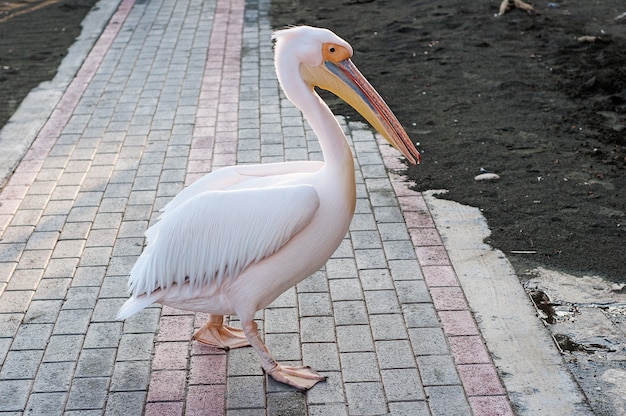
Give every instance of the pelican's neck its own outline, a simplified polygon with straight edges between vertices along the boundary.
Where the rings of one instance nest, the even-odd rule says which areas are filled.
[[[276,69],[280,84],[288,99],[301,111],[313,130],[319,141],[325,162],[325,167],[343,170],[348,166],[353,175],[354,168],[352,154],[345,135],[339,123],[327,105],[311,87],[305,83],[300,72],[299,65],[295,65],[287,60],[282,60],[283,65],[277,64]]]
[[[314,91],[308,90],[311,95],[311,106],[305,108],[301,108],[302,113],[311,126],[320,144],[326,166],[341,168],[349,167],[350,171],[354,171],[353,156],[346,137],[338,121],[324,101]]]

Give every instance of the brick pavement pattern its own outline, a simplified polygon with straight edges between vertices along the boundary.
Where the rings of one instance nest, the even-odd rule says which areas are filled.
[[[154,305],[122,323],[114,319],[126,297],[126,276],[143,248],[145,229],[157,218],[159,209],[186,185],[215,168],[235,164],[322,158],[316,138],[298,111],[284,98],[274,75],[268,0],[122,0],[118,9],[0,196],[0,414],[57,415],[304,415],[512,415],[512,410],[423,198],[407,187],[397,153],[375,137],[367,125],[339,118],[354,150],[357,173],[357,209],[348,235],[324,268],[286,293],[256,317],[269,348],[280,362],[306,363],[329,377],[304,395],[266,377],[252,348],[225,352],[191,342],[191,334],[206,321],[206,316]]]

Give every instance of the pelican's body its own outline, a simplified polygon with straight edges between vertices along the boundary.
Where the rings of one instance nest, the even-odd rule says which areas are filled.
[[[354,213],[356,192],[353,156],[340,126],[328,108],[314,91],[314,85],[331,90],[354,106],[386,138],[414,163],[419,154],[389,109],[351,63],[352,47],[328,30],[301,26],[276,32],[275,62],[278,78],[287,96],[304,114],[320,141],[325,162],[305,161],[228,167],[208,174],[178,194],[165,208],[160,220],[146,232],[148,245],[132,269],[129,280],[131,297],[120,310],[119,318],[125,318],[155,302],[181,309],[210,313],[210,320],[194,337],[201,342],[224,348],[233,348],[251,344],[260,356],[264,369],[277,380],[302,389],[308,389],[323,377],[305,367],[284,367],[273,360],[260,338],[253,318],[255,313],[268,305],[284,292],[322,267],[344,238]],[[244,331],[223,325],[223,315],[238,315]]]

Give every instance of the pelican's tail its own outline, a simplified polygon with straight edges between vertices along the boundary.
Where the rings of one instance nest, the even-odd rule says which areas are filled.
[[[151,295],[142,295],[138,297],[133,296],[126,301],[120,309],[117,316],[116,320],[123,320],[131,316],[154,303],[158,300],[158,297],[153,294]]]

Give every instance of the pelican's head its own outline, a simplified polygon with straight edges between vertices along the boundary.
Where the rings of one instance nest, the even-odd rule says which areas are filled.
[[[294,56],[301,67],[299,69],[303,79],[311,88],[318,87],[333,93],[349,104],[357,111],[393,146],[399,151],[413,164],[420,163],[420,154],[395,116],[381,97],[351,61],[353,49],[347,42],[329,30],[304,26],[299,26],[275,32],[273,37],[277,40],[276,49],[276,56],[284,56],[293,62]],[[277,67],[281,63],[277,61]]]

